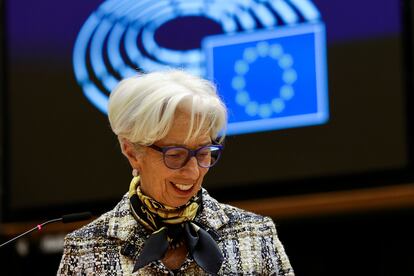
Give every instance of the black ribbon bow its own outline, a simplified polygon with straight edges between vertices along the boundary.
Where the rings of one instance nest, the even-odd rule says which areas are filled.
[[[224,259],[222,254],[216,242],[206,230],[191,222],[185,222],[182,226],[184,236],[188,246],[189,254],[202,269],[211,274],[216,275],[220,268]],[[133,271],[134,272],[153,261],[162,259],[167,251],[169,244],[167,237],[168,228],[164,227],[159,230],[154,232],[145,242],[142,250],[135,263]]]

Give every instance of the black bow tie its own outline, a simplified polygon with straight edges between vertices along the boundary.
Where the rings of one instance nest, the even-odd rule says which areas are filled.
[[[192,222],[186,222],[181,225],[184,237],[187,243],[189,254],[202,269],[211,274],[216,275],[220,268],[224,259],[222,254],[216,242],[206,230]],[[140,254],[137,258],[135,263],[133,273],[153,261],[162,259],[167,251],[169,246],[168,238],[167,237],[168,229],[165,227],[152,233],[150,237],[145,241],[144,246]]]

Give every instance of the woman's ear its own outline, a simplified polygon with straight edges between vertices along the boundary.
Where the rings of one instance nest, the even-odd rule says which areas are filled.
[[[141,163],[141,155],[138,151],[135,145],[125,138],[120,138],[119,140],[121,148],[121,150],[123,154],[128,160],[132,168],[137,170],[140,171]]]

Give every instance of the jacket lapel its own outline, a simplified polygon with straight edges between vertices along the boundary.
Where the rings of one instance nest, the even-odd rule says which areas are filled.
[[[130,210],[128,194],[125,194],[122,199],[114,209],[113,209],[109,218],[107,236],[111,238],[117,239],[121,241],[121,253],[122,255],[130,257],[134,259],[141,251],[145,240],[150,236],[147,232],[144,227],[139,224],[132,215]]]
[[[223,226],[228,223],[229,219],[228,217],[222,208],[219,202],[210,196],[207,191],[203,187],[202,194],[203,197],[202,202],[203,207],[201,212],[195,219],[196,222],[199,223],[212,230],[218,230]]]

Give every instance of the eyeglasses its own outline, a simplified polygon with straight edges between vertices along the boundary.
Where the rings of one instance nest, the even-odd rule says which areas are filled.
[[[185,147],[179,146],[160,147],[155,145],[151,145],[147,146],[155,150],[163,153],[163,159],[166,166],[171,169],[179,169],[185,166],[189,160],[193,157],[195,157],[199,166],[205,168],[209,168],[215,165],[220,158],[223,147],[222,145],[209,145],[203,146],[195,150],[192,150]]]

